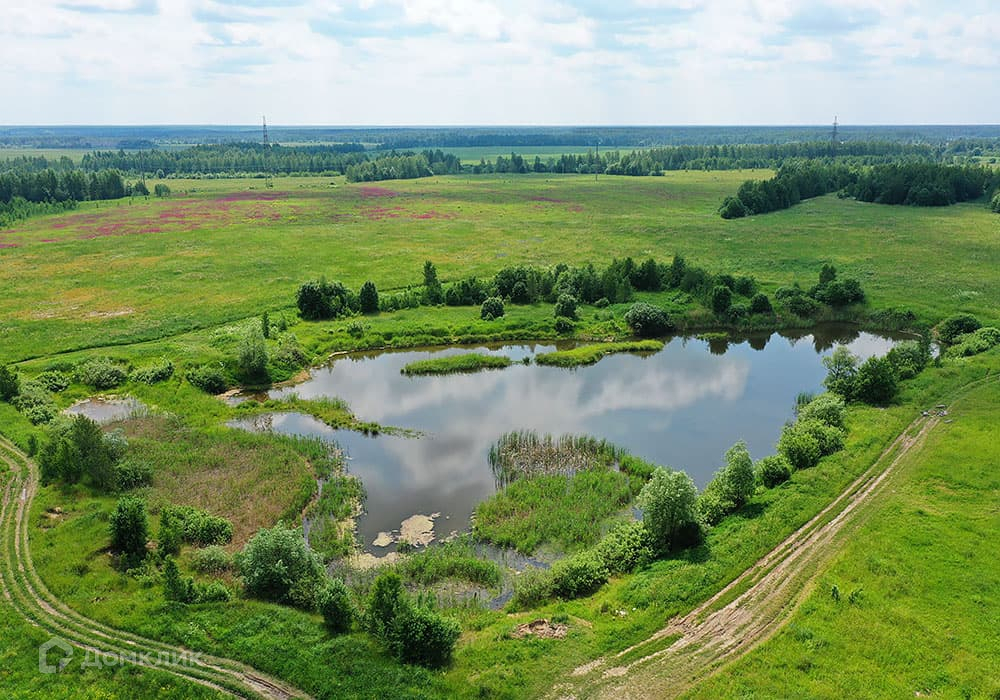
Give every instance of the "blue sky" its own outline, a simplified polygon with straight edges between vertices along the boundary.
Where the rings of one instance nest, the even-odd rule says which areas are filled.
[[[1000,123],[1000,4],[994,0],[927,1],[913,0],[575,0],[4,0],[0,28],[0,82],[5,88],[0,124],[255,123],[263,113],[275,124],[827,124],[836,114],[843,124]]]

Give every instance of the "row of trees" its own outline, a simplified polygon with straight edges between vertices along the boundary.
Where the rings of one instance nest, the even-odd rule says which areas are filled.
[[[893,163],[862,169],[845,190],[845,194],[860,201],[888,204],[924,206],[943,206],[976,199],[1000,186],[1000,176],[992,170],[981,166],[955,166],[936,163]]]
[[[346,168],[345,174],[348,182],[364,182],[397,179],[412,179],[436,175],[455,174],[462,172],[462,162],[454,155],[437,150],[418,153],[391,154],[360,162]]]
[[[136,185],[129,185],[118,170],[108,169],[87,173],[77,169],[65,171],[48,169],[36,172],[14,171],[0,174],[0,204],[7,204],[18,198],[27,202],[37,203],[42,202],[52,203],[56,202],[117,199],[128,195]],[[145,187],[143,183],[138,194],[148,194],[148,190],[140,191]]]
[[[726,197],[719,210],[723,219],[740,218],[789,208],[803,200],[823,195],[840,189],[851,183],[856,176],[848,166],[841,164],[826,164],[814,161],[797,161],[782,166],[773,178],[766,180],[747,180],[740,187],[735,196]]]

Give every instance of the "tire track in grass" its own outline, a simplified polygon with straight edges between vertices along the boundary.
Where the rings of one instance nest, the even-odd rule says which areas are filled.
[[[904,429],[861,476],[815,516],[712,597],[687,614],[675,618],[649,638],[618,653],[598,659],[575,669],[569,678],[553,687],[550,696],[560,698],[596,697],[618,700],[622,698],[675,698],[725,665],[744,655],[776,633],[810,592],[810,583],[836,550],[838,537],[859,519],[862,507],[884,488],[887,480],[904,457],[923,443],[929,433],[939,422],[939,416],[920,416]],[[952,400],[985,383],[996,380],[993,376],[967,384]],[[668,636],[677,638],[667,647],[655,644]]]
[[[134,659],[136,664],[169,673],[235,697],[286,700],[309,697],[306,693],[236,661],[203,654],[195,654],[185,648],[155,641],[96,622],[73,610],[57,599],[42,582],[31,560],[28,533],[28,513],[38,486],[38,467],[6,439],[0,437],[0,460],[9,470],[0,511],[0,541],[3,555],[0,565],[0,582],[5,600],[28,621],[86,651]],[[183,659],[188,663],[168,665],[145,661],[138,655],[145,653],[158,659]]]

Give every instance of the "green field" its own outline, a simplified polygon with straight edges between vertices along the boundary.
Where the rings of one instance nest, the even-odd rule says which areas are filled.
[[[75,213],[35,219],[0,234],[0,281],[7,293],[0,300],[1,361],[19,360],[84,348],[174,336],[188,330],[218,326],[269,310],[290,309],[299,282],[324,275],[356,288],[370,278],[383,290],[420,284],[422,261],[433,259],[443,282],[470,274],[488,277],[507,263],[601,262],[612,256],[654,257],[667,261],[676,252],[712,271],[753,274],[769,288],[798,279],[808,285],[823,262],[832,262],[846,274],[860,278],[874,306],[909,308],[930,321],[961,309],[997,322],[1000,296],[994,273],[1000,266],[1000,219],[977,203],[934,209],[887,207],[822,196],[783,212],[726,222],[714,212],[720,201],[753,172],[676,173],[656,178],[603,178],[597,183],[585,176],[451,177],[353,186],[323,178],[279,179],[274,190],[263,190],[261,181],[169,181],[176,195],[169,199],[88,203]]]

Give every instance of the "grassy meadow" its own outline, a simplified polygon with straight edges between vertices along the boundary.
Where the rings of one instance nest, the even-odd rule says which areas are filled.
[[[767,172],[675,172],[655,178],[565,176],[457,176],[365,185],[326,178],[278,178],[270,191],[258,180],[170,180],[173,197],[85,203],[75,212],[32,219],[0,233],[0,283],[7,292],[0,301],[0,361],[16,361],[79,349],[174,337],[191,330],[220,327],[266,311],[291,311],[299,282],[324,275],[357,288],[368,278],[382,291],[420,284],[423,260],[434,260],[442,282],[473,274],[488,277],[507,264],[600,263],[613,256],[670,258],[676,251],[713,271],[756,275],[766,290],[797,279],[809,285],[824,261],[861,280],[873,306],[906,308],[931,321],[960,309],[997,321],[1000,295],[994,272],[1000,267],[1000,219],[977,203],[934,209],[881,206],[822,196],[782,212],[726,222],[715,213],[720,201],[749,176],[765,177]]]

